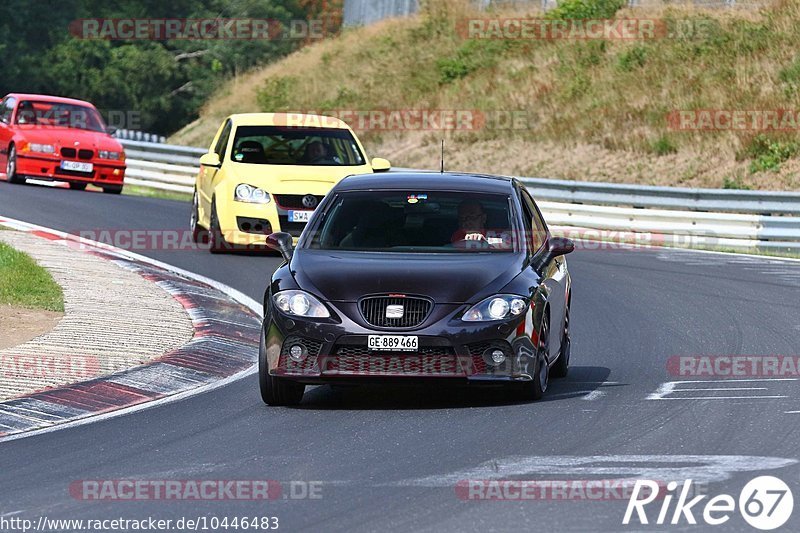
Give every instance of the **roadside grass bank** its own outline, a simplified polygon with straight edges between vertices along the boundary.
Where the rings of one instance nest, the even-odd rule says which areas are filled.
[[[180,130],[170,141],[206,147],[225,114],[249,111],[308,111],[329,112],[427,110],[467,110],[484,117],[481,126],[472,130],[370,129],[359,132],[372,156],[387,156],[396,167],[439,168],[440,140],[444,137],[447,169],[567,179],[680,186],[775,190],[800,190],[800,149],[796,131],[767,131],[675,126],[675,115],[717,110],[766,112],[797,109],[800,94],[800,1],[761,2],[762,9],[704,9],[689,5],[648,3],[647,7],[625,8],[613,0],[562,2],[565,7],[542,14],[529,4],[478,12],[466,1],[430,0],[418,16],[343,31],[340,35],[300,49],[286,58],[231,80],[207,102],[199,119]],[[594,7],[587,17],[651,20],[666,29],[660,38],[623,40],[470,38],[462,31],[466,20],[517,17],[585,18],[585,6]]]
[[[29,256],[0,241],[0,305],[6,305],[57,312],[64,312],[63,292],[61,288],[53,279],[49,272],[38,264]]]

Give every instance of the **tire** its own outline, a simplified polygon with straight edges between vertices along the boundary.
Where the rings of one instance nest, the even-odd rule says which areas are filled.
[[[27,181],[25,177],[21,176],[17,173],[16,152],[15,146],[12,145],[9,149],[7,162],[6,173],[8,182],[14,184],[23,184]]]
[[[524,383],[519,394],[519,399],[523,401],[535,401],[541,399],[548,387],[549,381],[548,351],[549,341],[549,318],[545,314],[545,320],[542,324],[539,336],[539,346],[538,346],[533,379]]]
[[[556,362],[551,369],[551,375],[555,378],[563,378],[567,376],[569,369],[571,346],[571,341],[569,329],[570,310],[570,306],[567,304],[565,316],[565,321],[560,350],[560,354]]]
[[[87,186],[87,184],[85,183],[71,182],[69,184],[69,188],[72,190],[77,190],[81,191],[86,190]]]
[[[121,186],[111,186],[107,187],[103,187],[103,192],[105,193],[118,195],[122,193],[123,187]]]
[[[305,385],[272,376],[268,373],[268,364],[266,354],[266,347],[264,327],[263,324],[260,337],[259,358],[259,381],[261,397],[265,404],[273,406],[294,406],[300,404],[305,390]]]
[[[208,239],[209,251],[213,254],[217,254],[222,253],[230,249],[230,245],[225,240],[219,225],[216,208],[215,198],[212,202],[210,221],[210,227],[208,233]]]
[[[202,244],[206,244],[207,240],[207,231],[199,222],[199,200],[197,191],[195,189],[193,196],[192,205],[192,209],[190,217],[190,226],[192,239],[194,243]]]

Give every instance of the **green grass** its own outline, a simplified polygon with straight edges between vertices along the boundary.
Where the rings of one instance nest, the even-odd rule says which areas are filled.
[[[12,248],[4,243],[0,243],[0,304],[4,304],[60,312],[64,311],[63,295],[61,287],[56,283],[48,272],[27,255]]]
[[[126,185],[123,190],[123,195],[139,196],[153,198],[157,198],[189,202],[192,200],[191,194],[176,192],[151,189],[143,187]]]

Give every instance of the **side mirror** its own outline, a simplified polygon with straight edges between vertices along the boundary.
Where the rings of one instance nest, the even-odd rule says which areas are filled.
[[[108,126],[110,127],[106,127],[106,133],[111,136],[115,136],[114,135],[118,130],[117,128]]]
[[[221,162],[219,156],[215,152],[211,152],[205,154],[200,157],[200,163],[202,166],[219,168],[221,166]]]
[[[293,238],[289,233],[283,232],[276,232],[269,235],[266,240],[266,243],[268,247],[279,252],[287,262],[291,259],[293,252]]]
[[[551,258],[571,253],[575,247],[574,242],[570,239],[562,237],[550,237],[548,240],[548,251]]]
[[[372,159],[371,165],[374,172],[384,172],[390,170],[391,166],[390,162],[386,159],[377,157]]]
[[[540,257],[536,260],[535,267],[538,272],[553,259],[559,256],[565,255],[572,252],[575,246],[573,241],[567,238],[559,237],[549,237],[546,244],[546,249],[541,253]]]

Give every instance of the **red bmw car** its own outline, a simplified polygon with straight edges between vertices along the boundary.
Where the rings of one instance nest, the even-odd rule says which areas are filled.
[[[0,171],[4,171],[6,180],[12,183],[24,183],[27,178],[68,182],[71,189],[83,190],[89,184],[101,187],[105,193],[118,194],[122,192],[126,167],[123,147],[111,134],[97,109],[90,103],[78,100],[51,96],[27,94],[8,94],[0,104]]]

